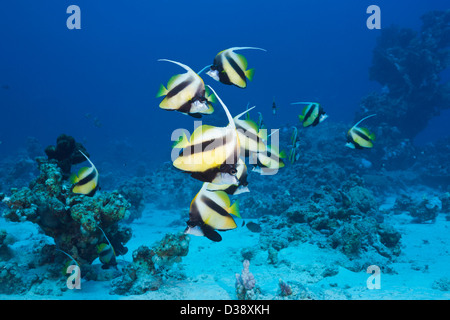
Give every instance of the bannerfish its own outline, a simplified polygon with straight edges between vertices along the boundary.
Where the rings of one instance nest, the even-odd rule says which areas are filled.
[[[288,159],[292,164],[299,159],[299,155],[297,152],[297,145],[298,131],[297,127],[294,126],[293,129],[294,129],[292,134],[291,136],[291,140],[292,146],[289,155]]]
[[[241,88],[245,88],[247,85],[247,79],[252,80],[254,73],[254,69],[247,70],[248,64],[247,60],[244,56],[233,52],[236,50],[252,49],[266,51],[265,49],[250,47],[234,47],[222,51],[217,54],[212,65],[207,73],[210,76],[215,80],[228,85],[234,85]]]
[[[258,127],[259,129],[263,129],[265,127],[263,117],[261,112],[258,112]]]
[[[236,167],[240,154],[240,145],[234,121],[226,106],[212,88],[208,86],[213,92],[219,101],[226,113],[229,123],[226,127],[218,127],[207,125],[202,125],[195,129],[191,136],[190,141],[184,133],[173,146],[175,148],[182,148],[178,156],[173,162],[174,167],[180,170],[191,174],[192,177],[200,181],[218,184],[239,184],[236,175],[237,171]]]
[[[63,275],[67,274],[68,267],[73,264],[71,263],[73,262],[76,266],[80,267],[78,263],[71,255],[64,251],[58,248],[55,248],[55,250],[59,251],[66,255],[66,256],[70,258],[71,261],[67,261],[67,262],[64,266],[62,271]]]
[[[235,229],[237,226],[231,214],[232,214],[240,218],[240,215],[237,201],[232,205],[231,205],[229,196],[223,191],[211,191],[207,190],[207,184],[205,183],[192,201],[190,206],[189,219],[187,222],[187,227],[184,232],[185,234],[189,234],[197,236],[204,236],[213,241],[218,242],[222,240],[221,235],[215,230],[222,231]]]
[[[295,147],[297,143],[298,134],[298,130],[297,127],[294,126],[293,128],[293,132],[291,136],[291,142],[293,147]]]
[[[314,102],[294,102],[293,105],[300,104],[305,104],[307,105],[303,108],[302,113],[299,117],[300,122],[302,122],[304,128],[313,125],[311,126],[316,126],[321,122],[325,120],[328,117],[322,107],[321,104]]]
[[[166,96],[159,105],[162,109],[173,111],[174,110],[186,114],[199,119],[204,114],[210,114],[214,112],[214,109],[212,105],[215,101],[215,97],[209,93],[201,77],[189,67],[179,62],[165,59],[160,59],[157,61],[167,61],[178,65],[188,71],[183,74],[174,75],[167,83],[167,88],[161,85],[156,97]]]
[[[230,195],[236,195],[247,192],[250,192],[247,179],[248,175],[247,168],[245,162],[241,159],[239,159],[236,169],[237,169],[236,177],[238,180],[238,184],[223,184],[219,185],[211,183],[208,183],[207,187],[206,187],[208,191],[223,191]]]
[[[114,249],[104,231],[98,225],[98,227],[102,232],[108,243],[102,243],[98,245],[97,246],[97,252],[99,256],[99,259],[102,264],[102,269],[107,269],[111,266],[116,266],[117,264],[116,257]]]
[[[364,118],[354,125],[347,133],[347,141],[346,146],[353,149],[373,148],[373,142],[375,139],[375,134],[368,132],[370,131],[366,128],[357,127],[361,122],[367,119],[376,115],[375,113]]]
[[[278,149],[273,146],[267,145],[266,152],[259,153],[255,153],[251,155],[251,163],[255,165],[252,170],[253,171],[260,174],[271,174],[276,173],[279,169],[284,167],[285,165],[282,159],[286,158],[286,154],[285,151],[278,152]]]
[[[98,189],[98,179],[99,175],[97,169],[88,157],[80,150],[79,151],[86,159],[91,165],[91,167],[84,167],[80,168],[77,174],[73,173],[70,177],[70,181],[73,185],[71,191],[76,194],[83,194],[87,196],[93,196]]]
[[[241,149],[240,154],[245,157],[249,157],[250,153],[255,152],[264,152],[266,149],[266,145],[263,139],[264,138],[263,134],[264,132],[259,130],[259,128],[255,121],[251,120],[248,116],[246,119],[240,119],[242,115],[246,114],[255,107],[252,107],[245,112],[233,118],[237,131]]]

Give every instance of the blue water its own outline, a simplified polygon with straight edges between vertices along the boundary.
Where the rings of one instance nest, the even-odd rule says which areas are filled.
[[[38,237],[53,237],[37,227],[48,222],[50,209],[60,203],[67,214],[72,209],[67,192],[48,205],[42,199],[28,208],[28,201],[16,201],[31,211],[39,206],[40,220],[25,223],[8,220],[7,214],[24,213],[8,203],[15,196],[12,187],[23,188],[39,174],[34,158],[64,133],[82,143],[99,169],[101,195],[125,186],[121,191],[143,214],[129,223],[133,236],[128,244],[129,251],[120,253],[123,264],[132,262],[134,250],[143,244],[149,245],[166,234],[185,230],[192,198],[198,191],[199,181],[160,165],[171,160],[171,133],[182,127],[192,133],[195,119],[177,112],[169,112],[158,107],[163,98],[155,98],[160,84],[166,84],[171,76],[185,72],[178,66],[157,60],[162,58],[182,62],[197,71],[212,63],[217,53],[230,47],[247,46],[263,48],[268,51],[247,50],[241,52],[255,71],[255,76],[245,89],[224,85],[202,73],[205,83],[212,86],[235,116],[249,105],[258,107],[251,114],[255,119],[260,111],[268,129],[281,128],[282,148],[289,152],[287,144],[292,126],[297,125],[301,136],[296,152],[301,154],[296,164],[288,163],[279,176],[261,177],[252,171],[249,175],[250,193],[238,197],[246,225],[240,221],[237,230],[222,233],[224,240],[216,244],[203,237],[192,237],[189,255],[183,258],[186,277],[167,284],[166,299],[236,299],[235,278],[245,253],[256,255],[251,266],[267,299],[277,297],[278,277],[318,289],[343,293],[319,298],[391,299],[399,297],[417,299],[448,298],[450,283],[448,274],[449,176],[448,170],[450,109],[445,105],[414,138],[415,149],[383,116],[384,111],[367,122],[378,136],[373,149],[359,150],[345,149],[345,131],[362,113],[360,103],[369,93],[389,90],[368,76],[377,42],[384,28],[395,25],[419,32],[422,25],[421,16],[433,10],[450,9],[448,0],[409,1],[405,0],[227,1],[190,0],[128,1],[57,0],[24,2],[11,0],[0,3],[0,224],[0,263],[20,263],[28,259],[26,270],[53,268],[54,261],[35,262],[33,245],[41,246],[39,254],[55,257],[44,251]],[[401,255],[383,270],[387,279],[379,296],[357,289],[366,286],[363,264],[381,264],[391,251],[379,252],[377,234],[382,222],[393,225],[401,235]],[[318,264],[332,268],[348,248],[337,237],[350,238],[342,226],[354,230],[359,222],[364,223],[361,257],[353,263],[353,255],[330,279],[306,282],[302,275]],[[319,101],[329,117],[316,128],[299,128],[299,106],[289,104],[298,101]],[[111,298],[108,285],[96,280],[90,282],[85,298]],[[381,9],[381,30],[368,30],[366,8],[377,4]],[[81,30],[69,30],[66,25],[69,5],[77,5],[81,10]],[[228,121],[220,105],[216,103],[214,114],[203,117],[205,124],[225,126]],[[268,262],[272,251],[262,247],[269,237],[280,254],[279,262]],[[273,233],[255,235],[248,223],[252,219]],[[450,81],[449,68],[439,75],[442,83]],[[11,262],[3,259],[7,245],[12,248]],[[148,293],[147,299],[160,299],[159,292]],[[353,209],[363,202],[369,203],[370,209]],[[77,293],[68,291],[63,298],[78,298]],[[445,144],[424,147],[446,137]],[[422,113],[428,114],[434,106],[423,105]],[[410,283],[409,272],[418,277],[416,283]],[[3,228],[7,229],[10,239],[2,239]],[[276,115],[272,113],[272,100],[278,105]],[[408,123],[399,123],[399,129],[408,129]],[[317,207],[326,218],[312,212]],[[38,192],[51,192],[49,185]],[[361,277],[362,282],[355,281],[355,274]],[[154,167],[158,178],[151,176]],[[408,119],[420,120],[420,115]]]
[[[155,95],[160,83],[166,83],[170,76],[181,71],[178,67],[157,61],[160,57],[180,61],[198,70],[211,63],[216,53],[231,46],[257,46],[267,49],[267,53],[256,51],[244,52],[250,64],[256,71],[254,81],[244,90],[219,84],[205,75],[205,82],[215,88],[234,114],[241,112],[249,102],[262,112],[266,123],[273,128],[292,122],[293,107],[288,103],[303,100],[321,101],[333,121],[352,122],[361,98],[371,91],[380,89],[379,84],[368,80],[368,71],[379,30],[369,30],[366,26],[366,8],[373,3],[379,5],[382,11],[382,27],[394,24],[415,29],[421,28],[420,16],[427,11],[448,9],[448,2],[435,0],[418,2],[402,1],[284,1],[277,3],[266,1],[230,1],[219,3],[208,1],[78,1],[4,2],[0,5],[0,84],[8,87],[0,90],[1,115],[0,120],[0,155],[4,157],[25,145],[27,137],[36,137],[43,146],[54,144],[57,136],[63,132],[73,136],[98,156],[108,157],[107,148],[111,141],[122,140],[157,162],[168,161],[170,133],[176,128],[192,129],[192,119],[180,114],[159,109]],[[67,6],[77,4],[81,10],[81,30],[69,30],[66,26]],[[224,114],[219,109],[212,122],[225,123]],[[277,117],[270,116],[273,96],[278,106]],[[435,139],[432,131],[422,141]],[[93,124],[93,117],[102,123],[100,128]]]

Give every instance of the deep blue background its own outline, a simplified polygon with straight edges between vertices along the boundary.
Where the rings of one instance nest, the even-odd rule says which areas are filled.
[[[290,1],[208,1],[204,0],[112,1],[2,1],[0,5],[0,73],[0,157],[24,147],[28,136],[37,137],[44,147],[54,143],[60,133],[70,134],[83,143],[93,157],[111,156],[111,146],[123,141],[136,151],[132,156],[149,156],[156,161],[168,161],[170,157],[170,133],[177,128],[193,129],[193,119],[178,113],[161,110],[155,95],[159,86],[175,74],[184,72],[180,67],[156,60],[162,58],[180,61],[198,70],[211,63],[218,51],[235,46],[255,46],[264,48],[268,51],[242,51],[256,71],[254,81],[244,90],[219,83],[204,75],[205,82],[213,86],[233,114],[241,113],[249,102],[262,112],[268,126],[275,128],[286,123],[295,123],[298,110],[289,102],[310,100],[321,102],[330,116],[329,121],[342,121],[352,123],[361,98],[371,91],[380,89],[377,83],[369,81],[368,70],[379,31],[366,29],[367,6],[375,4],[382,8],[382,28],[393,24],[418,30],[421,25],[420,16],[431,10],[443,10],[449,7],[447,0],[409,1],[400,0]],[[433,127],[417,139],[422,143],[448,133],[444,126],[450,118],[447,114],[433,122]],[[66,28],[67,6],[75,4],[81,8],[81,30],[70,30]],[[223,113],[218,104],[215,114],[204,118],[207,123],[226,125]],[[273,96],[279,108],[275,118],[270,114]],[[92,117],[97,117],[102,124],[101,129],[93,125]]]

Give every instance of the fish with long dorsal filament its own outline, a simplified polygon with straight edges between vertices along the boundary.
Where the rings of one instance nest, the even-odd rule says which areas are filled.
[[[103,230],[100,226],[97,226],[101,231],[106,239],[108,243],[102,243],[98,245],[97,246],[97,252],[99,256],[99,259],[102,264],[102,269],[107,269],[111,266],[117,266],[116,255],[113,247],[111,243]]]
[[[164,61],[173,63],[179,65],[187,71],[187,73],[175,75],[168,81],[167,88],[161,85],[156,97],[166,96],[159,105],[162,109],[173,111],[174,110],[186,114],[199,119],[204,114],[210,114],[214,112],[214,109],[212,105],[215,101],[215,97],[209,93],[201,77],[186,65],[176,61],[164,59],[160,59],[157,61]]]
[[[241,88],[245,88],[247,85],[247,79],[252,80],[254,75],[254,69],[247,69],[248,65],[247,59],[243,55],[233,52],[239,50],[244,50],[249,49],[266,51],[265,49],[253,47],[233,47],[222,51],[217,54],[212,65],[207,73],[210,76],[215,80],[228,85],[234,85]]]
[[[232,214],[240,218],[240,215],[237,200],[232,206],[229,196],[223,191],[209,191],[207,188],[208,184],[204,183],[201,189],[193,199],[190,206],[189,219],[184,233],[199,236],[204,236],[213,241],[218,242],[222,240],[221,235],[215,230],[223,231],[235,229],[237,226],[231,214]]]
[[[299,119],[302,123],[304,128],[305,127],[312,126],[316,126],[323,121],[328,117],[325,112],[321,104],[320,104],[316,102],[295,102],[290,104],[294,105],[301,104],[306,104],[302,111],[302,114],[299,115]]]
[[[353,126],[347,133],[347,141],[346,146],[353,149],[373,148],[373,142],[375,139],[375,134],[369,132],[368,128],[362,128],[358,125],[365,120],[374,116],[377,114],[372,114],[362,119]]]
[[[249,116],[246,117],[246,119],[240,119],[244,114],[248,115],[250,110],[256,107],[255,106],[248,109],[244,112],[234,117],[234,120],[236,127],[241,148],[241,156],[248,157],[251,153],[258,152],[264,152],[266,149],[266,145],[264,141],[265,136],[263,131],[261,131],[255,121],[251,120]]]
[[[227,107],[212,88],[208,86],[212,91],[222,106],[230,123],[225,127],[218,127],[207,125],[203,125],[196,128],[192,134],[189,140],[184,133],[172,147],[182,149],[177,157],[173,162],[174,167],[185,172],[190,173],[192,177],[200,181],[218,184],[237,184],[238,180],[235,176],[237,172],[236,167],[240,154],[240,145],[236,128],[234,121]]]
[[[83,167],[79,170],[77,174],[73,173],[70,177],[70,181],[73,185],[71,191],[76,194],[83,194],[89,196],[93,196],[98,189],[99,188],[98,183],[99,174],[95,166],[89,158],[80,150],[79,151],[86,159],[91,165],[91,167]]]

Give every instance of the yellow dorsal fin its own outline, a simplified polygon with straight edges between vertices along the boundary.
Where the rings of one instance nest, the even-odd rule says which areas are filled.
[[[248,62],[246,58],[244,58],[246,57],[240,54],[236,53],[235,53],[237,57],[242,64],[243,69],[244,71],[246,70],[248,66]]]
[[[213,193],[223,202],[227,209],[228,208],[230,207],[230,199],[227,193],[223,191],[217,191]]]
[[[78,180],[80,180],[87,176],[87,171],[91,170],[90,169],[89,167],[83,167],[79,169],[77,176],[78,176]]]
[[[170,90],[171,90],[174,83],[181,75],[179,74],[172,76],[169,80],[167,84],[167,89]]]
[[[203,138],[209,130],[215,129],[216,127],[209,125],[204,125],[197,127],[194,131],[191,136],[190,143],[193,144],[197,142],[201,141],[205,138]]]

